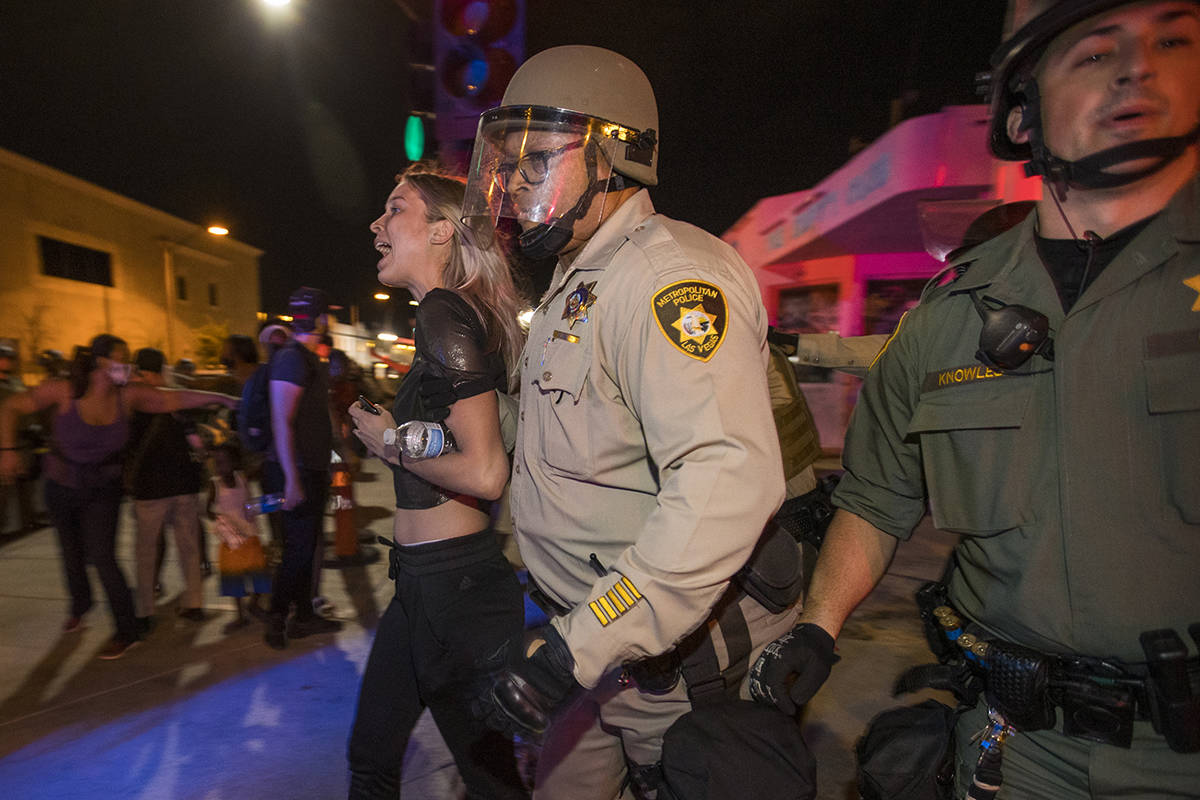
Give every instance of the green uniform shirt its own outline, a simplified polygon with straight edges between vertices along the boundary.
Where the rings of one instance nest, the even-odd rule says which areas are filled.
[[[554,620],[576,660],[576,678],[587,688],[621,662],[664,652],[705,620],[733,574],[746,562],[765,525],[783,500],[782,462],[766,384],[766,316],[753,275],[733,249],[700,229],[656,215],[644,190],[627,200],[602,226],[568,266],[559,265],[550,288],[535,313],[521,364],[520,418],[511,491],[513,518],[521,555],[537,583],[553,599],[573,611]],[[609,572],[601,578],[589,562],[591,554]]]
[[[1066,315],[1033,241],[1037,215],[959,259],[970,267],[957,281],[932,290],[902,321],[868,375],[847,436],[844,459],[847,470],[833,501],[897,538],[908,538],[928,502],[936,527],[963,534],[950,593],[956,606],[1000,637],[1040,649],[1144,661],[1137,634],[1151,628],[1174,627],[1180,634],[1200,616],[1200,184],[1194,180],[1113,260]],[[987,369],[975,358],[981,323],[966,288],[1008,303],[1026,305],[1049,316],[1055,360],[1034,357],[1016,376]]]

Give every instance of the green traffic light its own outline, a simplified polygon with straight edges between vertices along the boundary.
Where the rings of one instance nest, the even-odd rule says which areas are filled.
[[[425,134],[423,120],[417,115],[413,114],[409,116],[406,122],[404,137],[404,148],[406,157],[410,161],[418,161],[423,157],[425,146]]]

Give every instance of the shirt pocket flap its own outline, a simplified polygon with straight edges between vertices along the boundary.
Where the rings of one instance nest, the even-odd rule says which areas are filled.
[[[1178,339],[1188,335],[1195,341],[1195,350],[1190,352],[1177,350],[1165,352],[1156,351],[1151,341],[1150,352],[1145,364],[1148,410],[1150,414],[1159,414],[1200,410],[1200,329],[1171,336]]]
[[[581,399],[582,389],[591,361],[591,339],[587,336],[556,329],[544,343],[542,356],[538,365],[532,372],[532,382],[543,392],[565,392],[577,403]]]
[[[1032,383],[1016,376],[995,379],[984,385],[959,387],[927,393],[920,398],[907,430],[908,435],[939,431],[1016,428],[1021,427],[1032,396]]]

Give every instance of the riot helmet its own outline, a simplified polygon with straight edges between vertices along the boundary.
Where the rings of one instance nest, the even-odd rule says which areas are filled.
[[[1002,43],[991,57],[989,146],[993,154],[1002,159],[1027,162],[1025,170],[1029,176],[1042,175],[1062,197],[1068,186],[1087,189],[1111,188],[1128,184],[1159,170],[1177,158],[1200,137],[1200,122],[1185,135],[1140,140],[1112,147],[1070,162],[1050,152],[1044,140],[1040,94],[1034,72],[1041,57],[1053,40],[1073,26],[1089,18],[1124,5],[1130,5],[1135,0],[1010,0]],[[1021,130],[1029,132],[1028,143],[1015,143],[1007,133],[1008,116],[1014,107],[1022,110]],[[1115,173],[1106,171],[1122,163],[1143,159],[1154,159],[1149,166],[1136,171]]]
[[[480,232],[493,229],[503,218],[517,222],[523,230],[517,241],[523,253],[537,259],[560,253],[573,239],[587,239],[603,217],[607,193],[657,184],[658,124],[657,105],[648,79],[632,61],[614,52],[592,46],[565,46],[548,49],[532,57],[514,74],[499,106],[481,115],[473,150],[463,209],[463,220]]]

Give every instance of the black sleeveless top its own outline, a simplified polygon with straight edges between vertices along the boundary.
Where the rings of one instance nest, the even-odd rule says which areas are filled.
[[[499,352],[485,352],[486,338],[482,322],[468,303],[451,290],[435,289],[425,295],[417,309],[415,331],[415,356],[394,400],[392,413],[398,425],[413,419],[421,419],[424,413],[419,390],[422,377],[429,375],[447,378],[452,383],[456,400],[494,390],[504,391],[507,387],[505,364]],[[392,465],[397,508],[414,509],[431,508],[456,497],[442,492],[440,488],[400,466]]]

